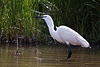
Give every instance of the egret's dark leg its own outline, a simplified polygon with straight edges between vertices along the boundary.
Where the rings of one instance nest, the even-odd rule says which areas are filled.
[[[67,60],[70,59],[70,58],[72,54],[71,47],[72,46],[68,45],[68,53],[69,51],[68,55]]]

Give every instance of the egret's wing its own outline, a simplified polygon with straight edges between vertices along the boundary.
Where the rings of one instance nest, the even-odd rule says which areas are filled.
[[[60,38],[64,41],[66,41],[74,45],[81,45],[83,47],[88,47],[89,45],[89,43],[80,35],[76,32],[70,28],[68,27],[62,26],[61,28],[60,26],[58,30]]]
[[[62,40],[67,41],[70,43],[75,45],[76,43],[78,45],[80,43],[78,43],[76,38],[80,36],[79,34],[70,28],[68,27],[62,26],[58,28],[59,35]]]

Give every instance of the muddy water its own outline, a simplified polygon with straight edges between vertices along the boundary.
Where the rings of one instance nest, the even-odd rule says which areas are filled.
[[[73,53],[70,60],[65,59],[67,58],[68,50],[67,52],[67,47],[65,46],[56,46],[58,47],[52,46],[38,46],[38,48],[32,47],[25,47],[19,48],[19,49],[18,53],[19,52],[16,56],[16,47],[12,46],[14,47],[9,46],[11,47],[4,46],[6,47],[0,47],[0,67],[100,67],[100,49],[94,48],[90,49],[90,50],[77,47],[72,47],[72,51]]]

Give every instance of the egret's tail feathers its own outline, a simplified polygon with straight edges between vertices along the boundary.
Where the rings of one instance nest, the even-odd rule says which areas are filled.
[[[92,49],[91,48],[90,45],[88,48]]]
[[[80,43],[81,47],[87,47],[85,48],[90,47],[88,42],[82,37],[83,38],[78,38],[78,40]]]

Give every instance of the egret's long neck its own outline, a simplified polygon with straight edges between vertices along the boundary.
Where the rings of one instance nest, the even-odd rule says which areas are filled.
[[[54,27],[49,27],[49,29],[50,35],[54,38],[52,39],[56,39],[56,36],[55,38],[56,34],[56,30],[55,32]]]
[[[48,19],[44,19],[49,29],[50,28],[54,28],[54,24],[52,18],[50,16]]]
[[[52,18],[50,16],[46,15],[46,19],[45,17],[44,19],[49,29],[50,34],[53,38],[54,39],[55,39],[60,42],[62,42],[64,41],[60,38],[58,30],[55,31],[54,28],[54,24]]]
[[[54,25],[53,21],[51,17],[47,18],[49,19],[45,19],[45,21],[49,29],[50,35],[51,35],[53,39],[55,39],[60,42],[62,42],[62,40],[60,38],[58,33],[56,33],[58,32],[54,30]]]
[[[45,20],[49,29],[50,34],[55,40],[56,31],[54,29],[54,24],[52,18],[48,20]]]

